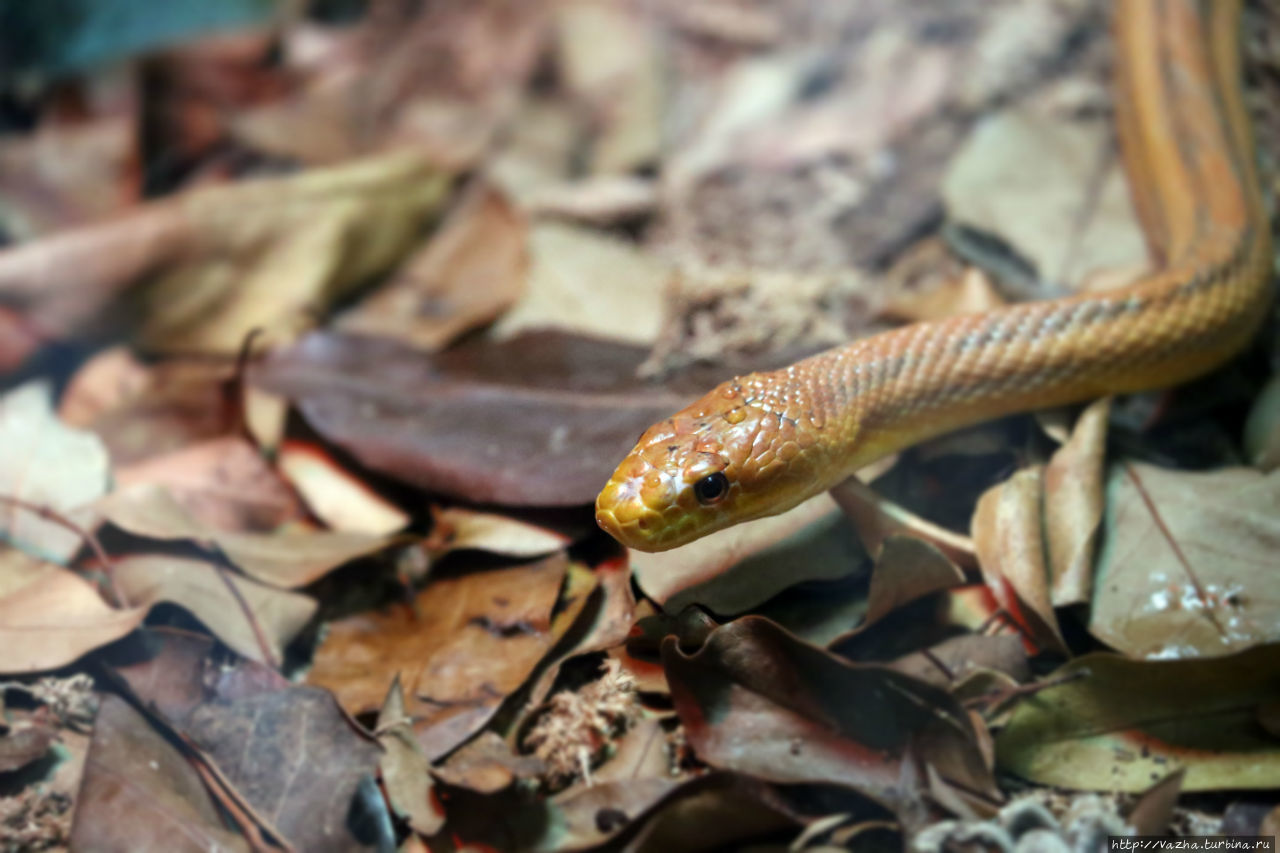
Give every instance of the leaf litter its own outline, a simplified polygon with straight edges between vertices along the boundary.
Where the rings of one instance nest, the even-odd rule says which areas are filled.
[[[53,83],[35,78],[0,119],[0,541],[0,835],[33,848],[190,849],[627,849],[945,847],[969,839],[1086,845],[1111,833],[1227,830],[1247,810],[1254,829],[1274,819],[1277,615],[1271,580],[1277,536],[1275,351],[1259,350],[1189,389],[989,424],[913,448],[804,506],[660,555],[625,551],[593,526],[591,501],[638,433],[723,379],[900,323],[1121,283],[1147,262],[1111,137],[1103,3],[942,4],[532,3],[379,0],[361,7],[311,3],[271,27],[186,41]],[[1248,61],[1271,69],[1276,21],[1256,19]],[[1276,93],[1262,73],[1251,104],[1270,122]]]

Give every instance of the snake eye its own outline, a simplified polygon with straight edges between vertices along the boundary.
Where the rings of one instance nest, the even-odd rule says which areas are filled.
[[[729,481],[723,472],[716,472],[700,479],[694,485],[694,494],[699,503],[703,505],[712,505],[721,501],[727,494],[729,490]]]

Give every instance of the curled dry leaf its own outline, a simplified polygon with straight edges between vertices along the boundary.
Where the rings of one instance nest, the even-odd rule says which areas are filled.
[[[932,593],[962,585],[965,581],[964,573],[940,550],[928,542],[905,536],[892,536],[884,541],[873,568],[868,595],[868,610],[862,628],[874,624],[897,608]]]
[[[568,566],[563,555],[556,555],[533,564],[433,579],[410,607],[401,605],[385,613],[356,616],[333,622],[315,657],[308,681],[333,690],[349,713],[360,713],[378,708],[389,685],[398,672],[407,689],[406,707],[427,757],[434,760],[455,747],[485,724],[506,696],[521,685],[569,625],[553,630],[552,616]]]
[[[84,543],[77,531],[38,516],[38,510],[48,510],[67,516],[92,503],[105,493],[108,479],[108,456],[102,443],[94,434],[64,425],[54,413],[49,385],[31,382],[0,397],[0,496],[27,504],[26,508],[0,499],[0,538],[56,562],[66,562]]]
[[[311,532],[240,533],[217,530],[193,520],[163,487],[145,485],[114,492],[100,501],[97,507],[109,522],[135,535],[164,540],[191,540],[207,547],[216,547],[235,565],[256,579],[276,586],[288,588],[303,586],[356,558],[370,555],[388,547],[393,541],[387,537],[317,531]]]
[[[400,259],[444,198],[448,180],[415,154],[395,154],[283,178],[266,178],[200,190],[148,204],[109,222],[81,227],[13,248],[0,254],[0,297],[23,308],[27,321],[50,338],[70,338],[97,321],[122,293],[147,279],[141,301],[140,341],[153,349],[235,353],[252,330],[292,331],[307,323],[343,294]]]
[[[430,764],[417,742],[410,719],[406,714],[402,689],[398,675],[392,682],[379,715],[376,733],[382,752],[379,764],[381,778],[393,810],[417,832],[427,836],[435,835],[443,825],[445,816],[435,796]]]
[[[255,369],[252,381],[293,400],[317,432],[354,455],[363,465],[411,484],[478,503],[524,506],[573,506],[591,503],[615,466],[647,426],[670,415],[726,376],[723,369],[696,370],[664,387],[638,381],[634,373],[645,355],[642,349],[554,332],[527,334],[501,343],[470,342],[432,356],[373,339],[314,334]]]
[[[289,440],[281,448],[277,456],[277,463],[281,472],[301,495],[313,513],[334,531],[386,537],[405,528],[409,522],[409,516],[394,504],[374,491],[364,482],[345,469],[320,445]]]
[[[311,597],[263,585],[237,575],[209,560],[163,555],[145,555],[137,554],[113,559],[113,580],[130,602],[152,605],[166,601],[189,611],[230,648],[247,658],[273,666],[281,664],[284,646],[300,632],[315,612],[317,604]]]
[[[976,560],[974,543],[970,538],[930,522],[879,494],[864,482],[879,473],[877,465],[839,484],[831,490],[831,495],[856,528],[861,539],[869,550],[876,551],[892,536],[905,535],[927,541],[958,566],[973,566]]]
[[[1228,468],[1210,472],[1173,471],[1139,463],[1116,464],[1108,474],[1105,531],[1098,558],[1089,629],[1098,638],[1129,656],[1153,658],[1216,656],[1280,640],[1280,603],[1275,584],[1276,553],[1280,545],[1280,472],[1264,474],[1254,469]]]
[[[1042,647],[1065,653],[1066,645],[1061,635],[1050,597],[1042,521],[1043,468],[1035,467],[1019,471],[1004,483],[993,487],[983,494],[975,510],[972,523],[973,537],[984,579],[1003,609],[1021,626],[1031,640]]]
[[[1044,525],[1051,580],[1051,599],[1054,606],[1061,607],[1087,602],[1092,590],[1094,549],[1104,509],[1103,483],[1107,425],[1111,398],[1103,398],[1090,405],[1080,416],[1068,441],[1055,453],[1044,471]]]
[[[1076,659],[1052,675],[1048,685],[1019,704],[1008,726],[996,738],[998,761],[1003,769],[1040,783],[1076,789],[1142,791],[1180,767],[1187,769],[1183,791],[1273,788],[1280,784],[1280,746],[1254,723],[1258,708],[1280,698],[1280,656],[1273,645],[1211,660],[1134,661],[1110,654],[1095,654]]]
[[[673,636],[663,641],[662,657],[674,702],[689,741],[700,758],[710,764],[780,782],[832,782],[851,786],[893,807],[907,808],[915,796],[908,767],[916,760],[924,761],[971,790],[991,790],[993,783],[982,761],[967,713],[943,691],[881,666],[857,665],[791,637],[768,620],[748,616],[713,630],[699,651],[686,655]]]
[[[402,263],[390,280],[340,317],[336,327],[345,332],[394,339],[431,352],[442,348],[468,330],[487,324],[501,315],[524,291],[528,265],[528,226],[503,193],[483,185],[463,202],[432,239]]]
[[[570,538],[557,531],[522,521],[512,517],[455,507],[432,507],[433,528],[423,544],[434,559],[453,551],[472,549],[518,558],[539,557],[567,547],[570,543]]]
[[[12,673],[34,672],[57,668],[71,663],[90,651],[123,637],[140,624],[147,613],[147,607],[114,608],[107,604],[92,585],[66,569],[47,563],[22,586],[7,591],[0,600],[0,646],[5,652],[0,658],[0,671]]]

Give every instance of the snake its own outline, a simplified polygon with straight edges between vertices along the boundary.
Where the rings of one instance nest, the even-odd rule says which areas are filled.
[[[597,524],[625,546],[642,551],[668,550],[743,521],[781,513],[851,477],[864,466],[931,437],[1001,416],[1178,384],[1218,367],[1249,344],[1268,313],[1271,297],[1270,224],[1259,188],[1251,130],[1241,94],[1238,0],[1121,0],[1114,5],[1111,32],[1115,47],[1114,114],[1125,173],[1152,263],[1149,271],[1119,288],[910,324],[830,349],[781,369],[735,377],[643,433],[600,492],[595,505]]]

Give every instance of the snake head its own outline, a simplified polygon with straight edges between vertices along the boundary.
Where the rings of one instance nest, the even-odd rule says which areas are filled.
[[[619,465],[596,500],[596,522],[625,546],[644,551],[665,551],[741,521],[785,511],[824,487],[815,426],[771,395],[752,392],[768,375],[756,374],[722,384],[691,406],[649,428]]]

